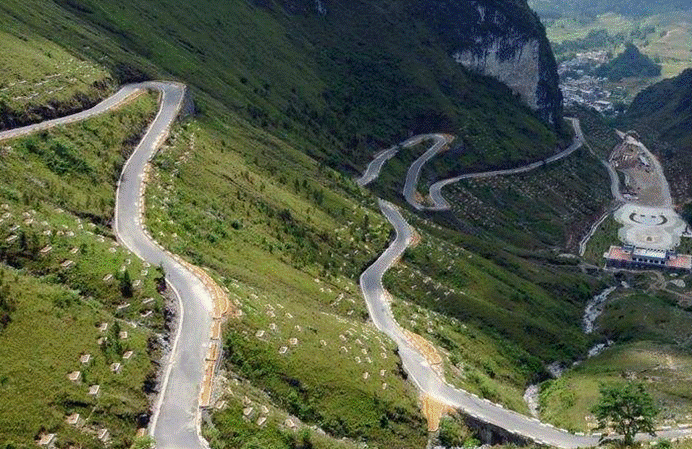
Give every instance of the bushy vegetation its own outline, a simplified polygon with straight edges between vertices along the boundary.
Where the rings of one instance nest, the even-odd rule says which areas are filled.
[[[12,318],[10,314],[16,311],[16,305],[14,300],[11,296],[8,282],[4,278],[5,272],[2,270],[0,280],[0,332],[9,324]]]
[[[683,218],[687,221],[688,224],[692,223],[692,204],[688,204],[684,206],[684,207],[681,214]]]

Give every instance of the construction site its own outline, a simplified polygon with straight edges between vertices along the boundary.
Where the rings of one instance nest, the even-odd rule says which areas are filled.
[[[673,207],[669,186],[659,161],[638,139],[636,132],[631,131],[627,133],[619,133],[623,141],[615,147],[608,162],[619,174],[618,182],[622,195],[626,202],[614,212],[614,219],[622,225],[617,234],[623,246],[612,246],[604,255],[606,265],[621,268],[658,268],[674,270],[692,270],[692,256],[677,253],[676,249],[681,244],[681,239],[690,234],[689,226],[677,213]]]

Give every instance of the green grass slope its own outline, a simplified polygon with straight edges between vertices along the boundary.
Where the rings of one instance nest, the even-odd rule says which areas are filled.
[[[292,147],[241,122],[197,119],[179,125],[154,162],[154,171],[147,192],[147,220],[153,235],[169,249],[211,269],[244,311],[242,319],[228,322],[225,343],[227,376],[247,381],[270,395],[252,401],[252,419],[242,417],[244,395],[230,392],[221,397],[230,407],[214,416],[212,425],[205,430],[217,447],[245,447],[255,440],[239,441],[238,432],[246,432],[247,425],[261,433],[260,441],[288,448],[296,433],[282,424],[290,414],[303,429],[316,424],[330,436],[368,442],[379,447],[417,447],[425,441],[416,390],[404,380],[393,345],[366,322],[367,314],[356,280],[371,258],[385,246],[389,233],[370,196],[345,177],[311,159]],[[261,417],[280,424],[272,428],[255,424]]]
[[[689,391],[689,370],[692,359],[686,338],[691,317],[690,310],[677,302],[677,298],[667,293],[643,294],[631,289],[619,289],[606,308],[604,315],[599,319],[597,333],[618,343],[603,353],[584,362],[561,378],[546,382],[541,387],[542,416],[553,423],[577,431],[591,430],[597,424],[589,409],[597,401],[599,382],[617,382],[628,379],[644,382],[661,410],[658,420],[658,425],[686,424],[690,422],[689,410],[692,405],[692,397]]]
[[[226,353],[216,406],[203,430],[214,447],[283,447],[318,446],[422,447],[426,436],[415,389],[407,382],[391,342],[373,330],[357,285],[358,275],[388,243],[391,229],[378,211],[373,194],[356,186],[347,174],[368,159],[371,152],[412,132],[448,130],[458,134],[469,149],[465,163],[474,168],[536,158],[553,151],[559,138],[499,83],[467,73],[454,64],[427,25],[412,23],[404,5],[393,2],[332,5],[327,17],[302,12],[295,2],[215,2],[204,6],[170,1],[136,1],[123,6],[97,0],[44,2],[7,0],[0,7],[0,18],[26,34],[49,36],[79,57],[103,60],[118,82],[152,76],[178,78],[191,85],[200,114],[177,125],[155,161],[147,194],[147,225],[163,246],[208,269],[244,312],[243,318],[229,322],[225,334]],[[556,256],[547,246],[560,246],[567,215],[577,209],[574,204],[557,205],[562,189],[574,196],[589,194],[584,184],[601,182],[600,173],[588,173],[593,160],[583,157],[540,176],[556,187],[542,215],[518,214],[511,204],[526,204],[514,187],[504,185],[497,199],[483,193],[501,220],[517,220],[516,228],[540,228],[545,232],[530,242],[489,243],[487,234],[476,236],[470,216],[442,216],[446,230],[412,217],[427,246],[409,250],[400,268],[407,277],[387,278],[401,323],[441,346],[452,381],[523,412],[521,393],[527,383],[545,377],[544,362],[579,358],[593,341],[580,333],[580,312],[598,282],[580,273],[573,262]],[[66,248],[29,233],[23,238],[8,226],[3,239],[16,235],[6,262],[30,277],[86,292],[109,312],[139,318],[148,310],[139,291],[125,311],[116,280],[123,266],[147,288],[153,287],[155,274],[117,249],[112,253],[107,226],[112,214],[113,183],[128,149],[153,110],[150,97],[128,114],[105,117],[56,133],[37,134],[1,150],[10,156],[0,192],[18,217],[30,207],[47,216],[59,208],[100,230],[105,241],[76,246],[87,262],[75,262],[75,273],[98,273],[85,280],[44,267],[30,255],[50,244],[59,264]],[[94,259],[104,252],[122,258],[97,264]],[[20,317],[8,302],[2,310],[12,320]],[[308,434],[312,425],[324,430],[324,438]],[[420,287],[428,277],[435,280],[436,289]],[[576,211],[583,216],[593,212],[591,204]],[[522,180],[522,190],[536,187],[528,180]],[[492,187],[473,186],[479,193]],[[539,254],[526,251],[541,245]]]
[[[117,244],[108,224],[112,214],[116,177],[127,153],[153,116],[156,104],[153,96],[143,95],[110,115],[25,137],[0,142],[0,277],[2,281],[0,307],[0,389],[3,399],[0,409],[0,442],[30,448],[42,434],[57,433],[59,445],[77,445],[83,447],[103,447],[97,436],[104,429],[108,430],[110,444],[114,447],[130,447],[137,428],[146,424],[159,354],[157,333],[164,331],[164,301],[157,291],[160,275],[155,269],[144,264]],[[81,415],[77,425],[69,424],[66,418],[75,414]],[[100,385],[99,396],[88,395],[91,385]],[[68,374],[80,370],[80,378],[75,382],[68,380]],[[112,363],[121,363],[120,372],[112,372]],[[92,357],[83,363],[79,360],[86,353]]]
[[[3,19],[17,28],[27,27],[97,61],[107,54],[106,63],[119,81],[151,76],[176,76],[255,124],[300,146],[303,150],[333,165],[347,168],[365,161],[375,146],[401,139],[410,132],[448,130],[463,136],[481,163],[523,157],[525,152],[547,153],[553,148],[558,138],[502,84],[467,73],[455,63],[437,31],[414,19],[411,8],[398,2],[368,2],[330,5],[326,17],[310,12],[301,13],[289,7],[293,3],[229,1],[199,5],[169,1],[135,1],[125,7],[98,0],[48,2],[11,0],[0,7]],[[506,146],[508,138],[519,145]]]

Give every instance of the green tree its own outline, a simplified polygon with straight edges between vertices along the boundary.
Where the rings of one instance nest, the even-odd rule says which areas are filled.
[[[630,382],[625,384],[613,385],[600,385],[601,401],[590,410],[597,418],[599,425],[597,430],[605,430],[611,428],[618,434],[623,436],[623,445],[628,446],[633,446],[635,435],[640,432],[645,432],[655,437],[654,420],[659,411],[655,405],[652,398],[641,383]],[[609,434],[604,432],[600,441],[604,441]]]
[[[120,286],[121,294],[126,298],[131,298],[133,295],[133,287],[130,275],[128,270],[126,270],[120,279]]]

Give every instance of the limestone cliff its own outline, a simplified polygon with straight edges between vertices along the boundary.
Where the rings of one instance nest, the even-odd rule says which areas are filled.
[[[464,0],[460,1],[428,0],[419,4],[417,15],[429,23],[440,35],[452,57],[470,70],[493,77],[507,85],[546,121],[559,125],[562,114],[562,97],[558,86],[559,81],[556,69],[556,63],[544,30],[537,16],[529,8],[524,0]]]
[[[239,79],[245,81],[243,89],[250,85],[247,74],[256,74],[258,81],[253,92],[264,97],[281,97],[284,117],[299,119],[347,144],[331,160],[361,161],[370,158],[369,150],[419,133],[444,132],[455,134],[465,143],[464,165],[478,169],[506,167],[542,158],[552,152],[564,135],[559,128],[562,114],[556,65],[541,23],[523,0],[253,0],[253,14],[274,23],[261,29],[273,42],[261,48],[263,58],[270,57],[280,62],[271,68],[250,57]],[[262,125],[269,124],[273,113],[265,117],[256,110],[259,103],[253,98],[248,109]],[[252,54],[240,46],[238,55]]]

